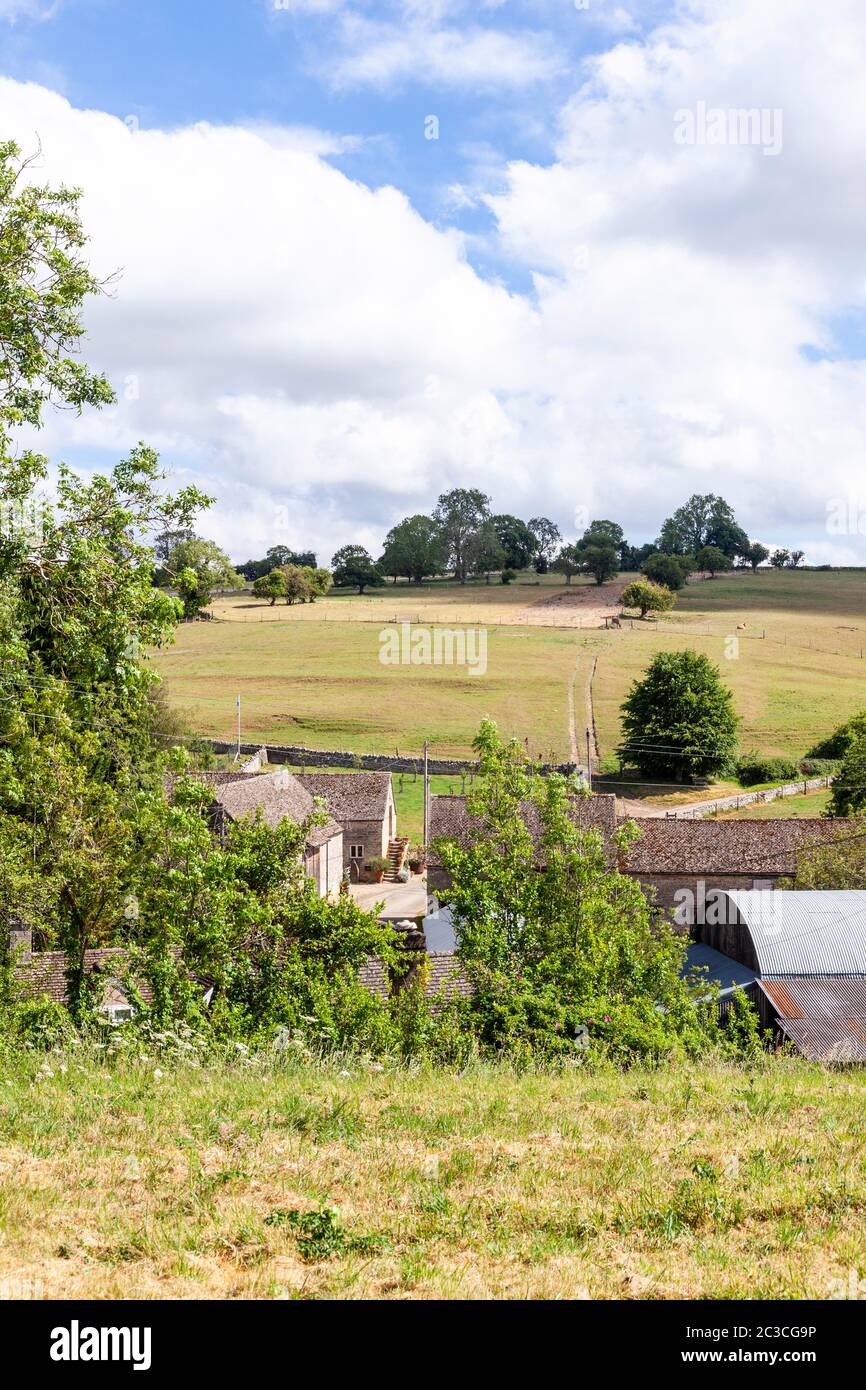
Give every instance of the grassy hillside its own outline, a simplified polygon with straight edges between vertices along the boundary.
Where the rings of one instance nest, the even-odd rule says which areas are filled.
[[[419,752],[426,737],[440,755],[466,756],[482,715],[492,715],[505,733],[528,739],[531,752],[542,757],[568,758],[572,747],[569,691],[573,683],[574,733],[581,752],[586,724],[586,687],[596,658],[593,698],[600,753],[609,758],[618,742],[620,702],[657,651],[692,646],[716,661],[734,692],[743,749],[798,757],[866,701],[866,572],[772,572],[690,583],[665,622],[627,623],[622,632],[574,626],[616,603],[604,590],[594,609],[550,606],[566,589],[559,576],[529,577],[514,586],[436,584],[422,589],[402,584],[366,596],[340,595],[312,606],[267,608],[245,595],[214,605],[220,621],[182,627],[175,646],[155,658],[173,701],[196,731],[226,738],[233,734],[235,696],[241,693],[244,737],[296,742],[315,748],[344,747],[349,750]],[[487,673],[473,677],[458,666],[382,666],[378,634],[392,621],[405,618],[423,623],[478,624],[488,633]],[[571,597],[595,600],[594,586],[582,584]]]
[[[827,1298],[835,1281],[866,1269],[866,1073],[829,1072],[793,1059],[774,1059],[752,1072],[720,1066],[553,1076],[477,1068],[459,1076],[429,1071],[378,1070],[355,1063],[283,1070],[241,1061],[233,1068],[154,1063],[96,1066],[85,1057],[53,1055],[4,1071],[0,1107],[0,1195],[3,1212],[0,1276],[45,1297],[534,1298]]]
[[[378,623],[303,620],[244,625],[227,622],[190,624],[180,629],[175,645],[159,655],[156,665],[167,680],[170,697],[197,733],[233,738],[235,697],[241,694],[243,738],[298,743],[314,748],[347,748],[354,752],[394,751],[417,756],[427,737],[441,756],[466,756],[482,718],[490,714],[506,733],[530,734],[533,753],[560,758],[568,757],[567,698],[578,654],[576,634],[549,628],[490,627],[487,638],[487,674],[473,676],[459,666],[381,665]]]

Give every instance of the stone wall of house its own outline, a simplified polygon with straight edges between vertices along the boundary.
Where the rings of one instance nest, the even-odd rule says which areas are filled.
[[[656,905],[676,915],[676,924],[686,929],[705,923],[707,910],[717,899],[719,892],[773,888],[778,880],[776,876],[757,877],[749,874],[706,875],[702,876],[673,873],[652,875],[640,874],[633,875]],[[691,895],[689,899],[677,898],[679,890],[687,890]],[[702,934],[702,940],[708,939]]]
[[[363,845],[363,859],[360,861],[361,865],[373,858],[386,856],[388,847],[387,826],[386,821],[343,821],[343,864],[347,871],[352,863],[351,845]]]
[[[337,893],[345,870],[344,835],[335,835],[321,847],[321,859],[323,872],[321,878],[322,886],[321,893]]]

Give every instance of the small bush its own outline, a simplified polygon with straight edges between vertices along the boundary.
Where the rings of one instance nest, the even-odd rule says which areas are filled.
[[[516,570],[511,569],[506,569],[501,571],[500,578],[501,583],[505,585],[510,584],[517,576]]]
[[[840,764],[840,760],[832,757],[810,757],[803,758],[800,764],[800,770],[804,776],[813,777],[834,776],[838,771]]]
[[[59,1002],[48,997],[42,997],[23,1001],[13,1006],[13,1032],[26,1046],[47,1051],[68,1041],[74,1032],[70,1016],[66,1008]]]
[[[839,727],[829,736],[812,747],[806,754],[808,760],[839,760],[844,757],[855,737],[866,732],[866,711],[861,711]]]
[[[742,786],[751,786],[768,782],[780,782],[797,780],[800,775],[799,765],[794,761],[781,757],[767,757],[753,753],[742,756],[736,766],[737,777]]]
[[[647,612],[666,612],[672,608],[676,597],[673,591],[661,584],[656,584],[649,580],[636,580],[629,584],[622,593],[620,601],[623,608],[639,608],[641,618],[645,617]]]

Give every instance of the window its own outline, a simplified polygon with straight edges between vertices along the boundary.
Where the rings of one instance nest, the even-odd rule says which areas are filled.
[[[362,859],[364,856],[364,847],[360,844],[350,844],[350,859]]]
[[[117,1024],[131,1020],[134,1016],[134,1009],[128,1004],[113,1003],[104,1005],[103,1010],[112,1024]]]

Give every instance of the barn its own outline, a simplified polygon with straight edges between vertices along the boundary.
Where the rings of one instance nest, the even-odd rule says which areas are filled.
[[[710,974],[725,985],[729,961],[754,974],[753,981],[745,985],[745,991],[758,1008],[763,1026],[776,1029],[813,1061],[866,1061],[866,891],[753,890],[724,892],[720,910],[698,928],[701,945],[727,964],[720,970],[717,960]]]

